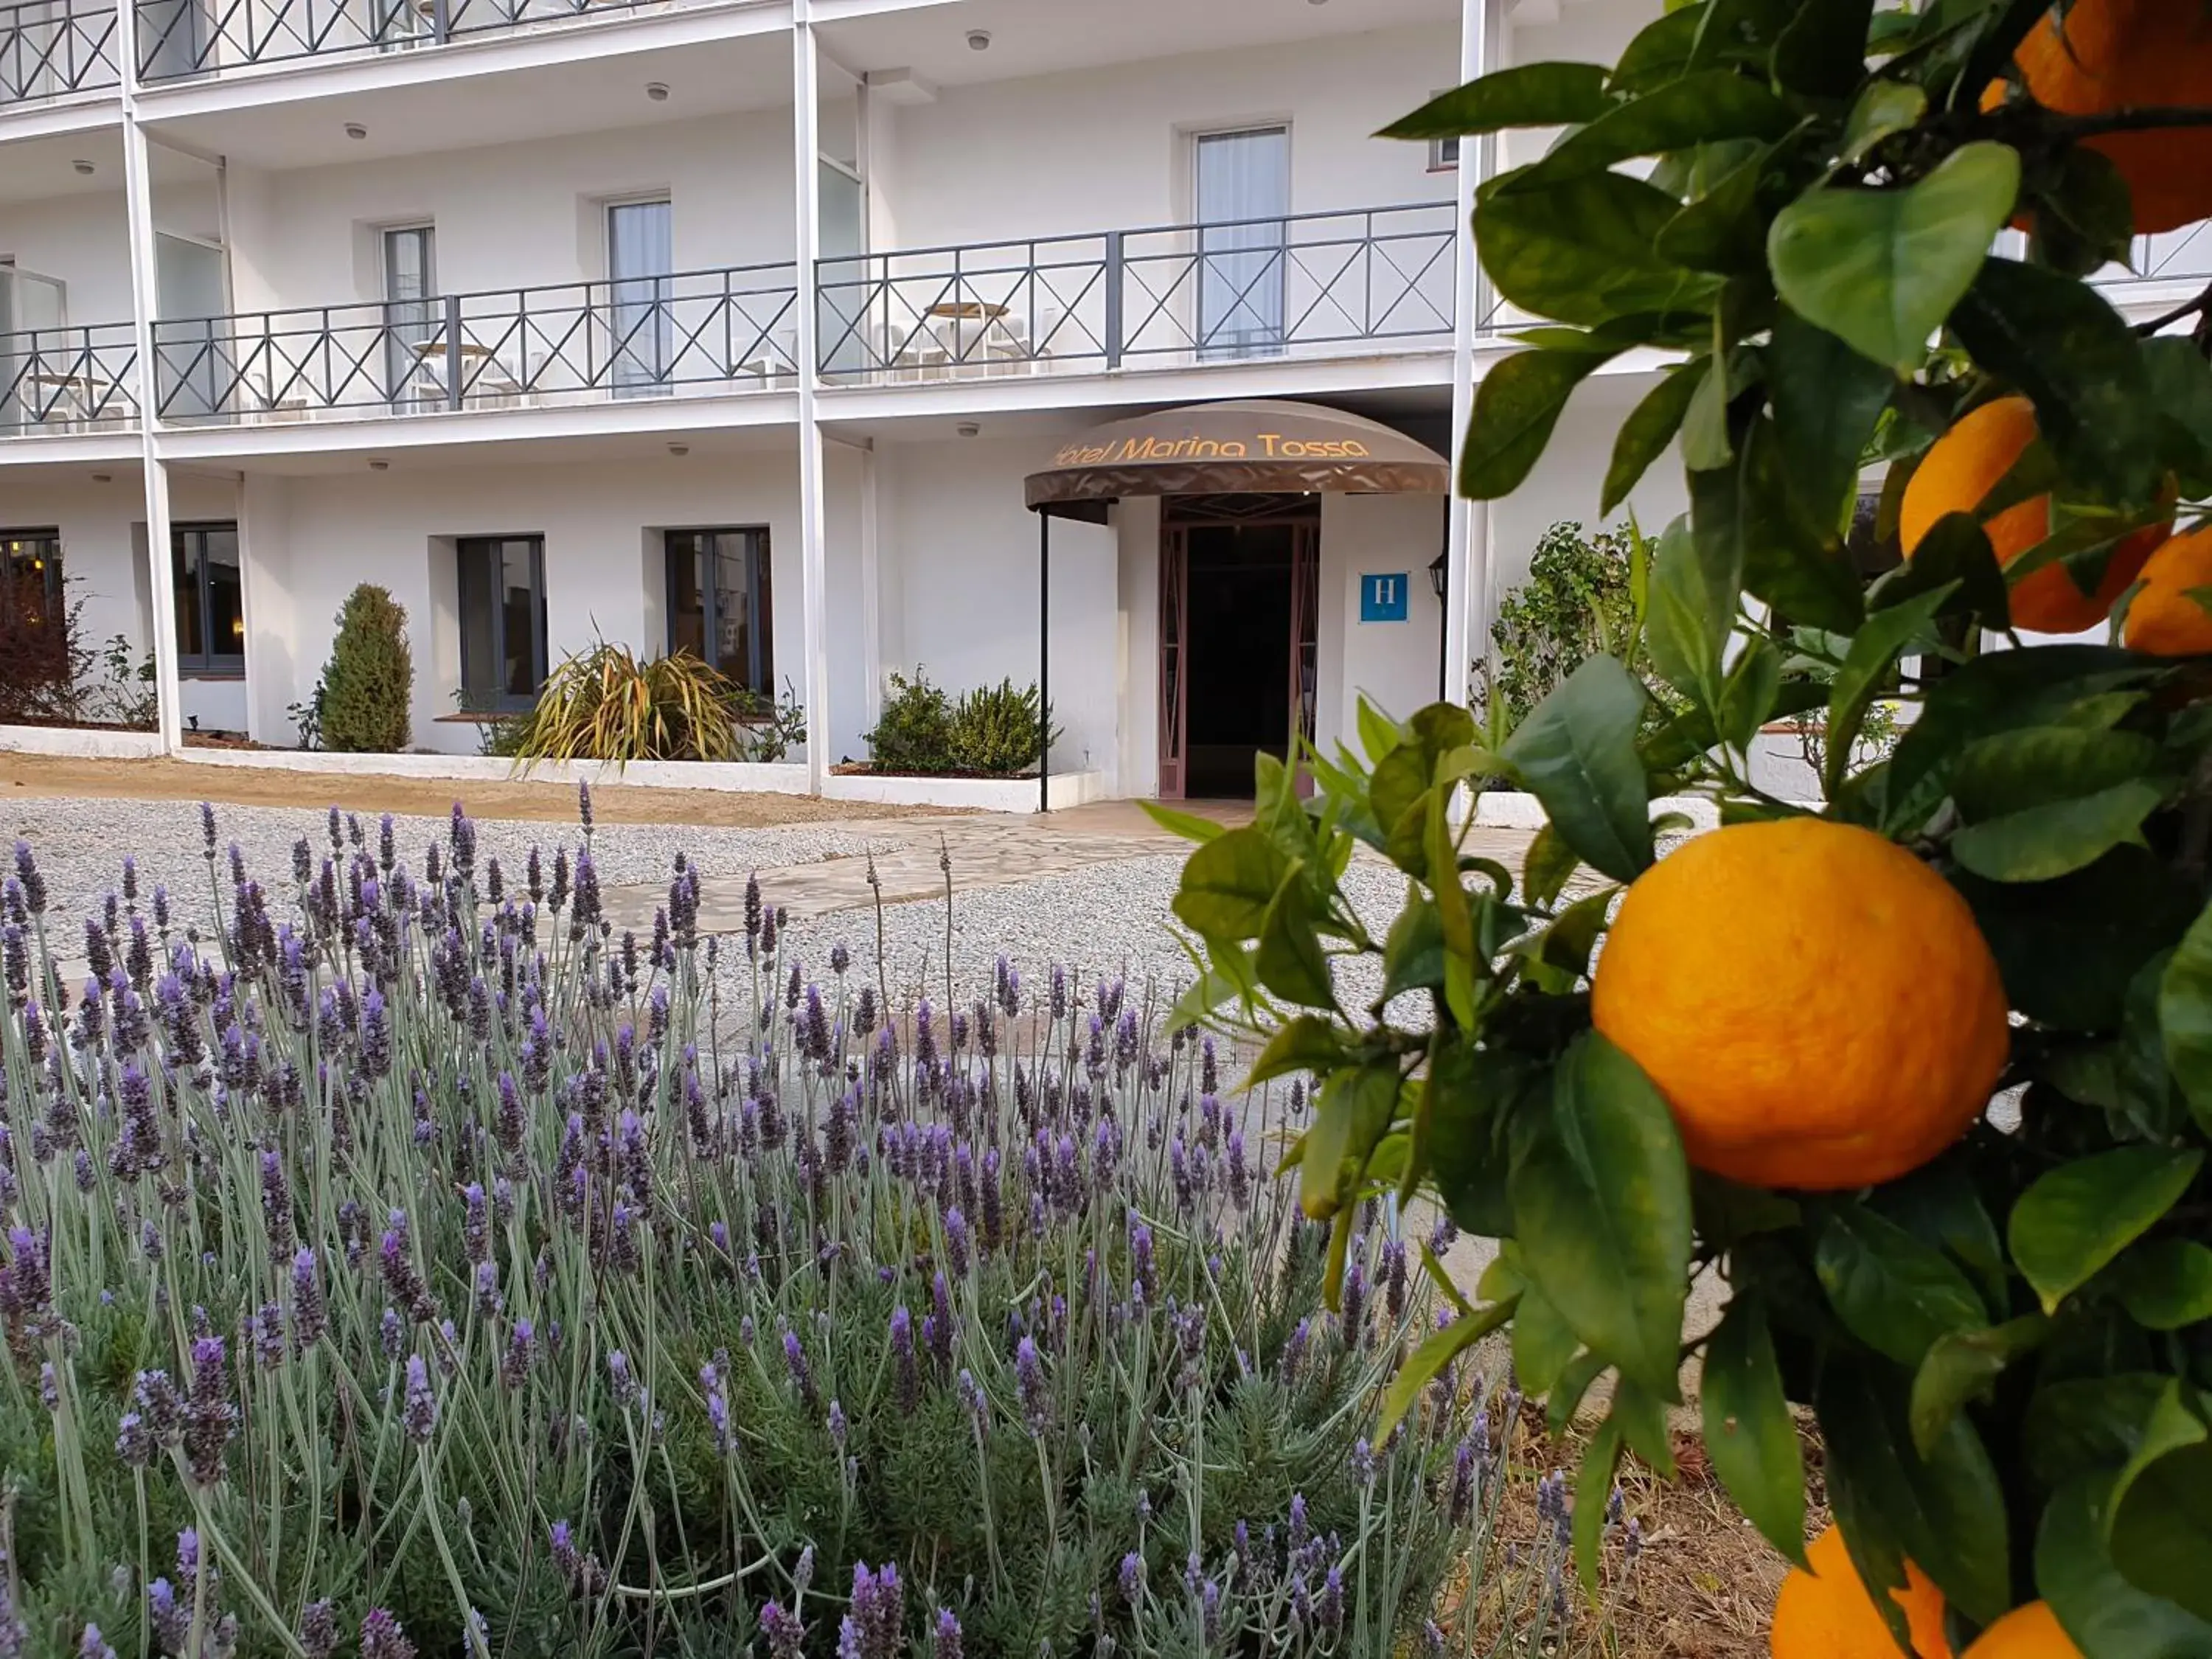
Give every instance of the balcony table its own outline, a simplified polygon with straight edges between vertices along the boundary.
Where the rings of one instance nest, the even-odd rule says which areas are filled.
[[[943,342],[956,374],[963,369],[981,368],[995,356],[1018,360],[1028,356],[1021,336],[1010,321],[1011,308],[1000,303],[975,300],[941,301],[928,307],[924,314],[934,325],[950,325],[933,329]]]
[[[112,391],[112,385],[92,375],[54,371],[40,371],[28,374],[24,379],[30,384],[54,388],[55,396],[38,423],[44,425],[58,415],[64,428],[73,427],[88,430],[94,422],[94,410],[100,407],[105,394]]]

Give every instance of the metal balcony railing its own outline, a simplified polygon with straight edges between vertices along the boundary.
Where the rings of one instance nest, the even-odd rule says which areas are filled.
[[[1455,206],[1443,202],[1237,222],[1194,224],[904,251],[819,262],[819,371],[830,380],[900,380],[1202,362],[1337,354],[1347,348],[1449,346],[1454,322]]]
[[[129,429],[137,426],[139,416],[135,376],[137,360],[131,324],[123,323],[77,327],[52,327],[0,334],[0,434],[9,437]]]
[[[408,51],[492,33],[686,4],[690,0],[137,0],[140,78],[150,82],[333,53]]]
[[[720,269],[625,281],[581,283],[449,295],[432,299],[259,313],[155,324],[156,406],[161,419],[185,423],[278,422],[325,416],[573,405],[627,398],[727,392],[795,385],[796,273],[789,263]]]
[[[12,105],[79,92],[115,88],[120,82],[117,7],[112,0],[15,0],[0,5],[0,114]]]

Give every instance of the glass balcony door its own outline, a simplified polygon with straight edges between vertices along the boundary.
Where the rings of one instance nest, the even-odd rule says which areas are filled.
[[[179,420],[219,413],[232,384],[228,359],[219,340],[221,320],[229,310],[227,258],[221,246],[157,232],[156,236],[156,377],[165,394],[164,415]]]
[[[611,369],[617,395],[640,395],[665,386],[672,363],[672,212],[669,200],[614,204],[607,209],[608,264],[611,284]]]
[[[441,406],[444,400],[445,358],[441,308],[436,301],[434,232],[433,226],[390,228],[383,232],[383,277],[386,319],[384,351],[386,393],[395,411]]]
[[[1195,216],[1199,222],[1198,344],[1200,356],[1244,356],[1279,352],[1284,340],[1286,228],[1282,222],[1290,211],[1289,133],[1279,126],[1200,135],[1195,145]]]

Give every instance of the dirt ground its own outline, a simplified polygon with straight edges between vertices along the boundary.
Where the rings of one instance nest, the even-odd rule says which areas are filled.
[[[473,817],[556,822],[574,820],[578,800],[574,786],[552,782],[469,781],[295,772],[157,759],[95,760],[0,753],[0,794],[32,798],[198,800],[319,811],[334,805],[349,811],[443,817],[458,799]],[[592,787],[593,811],[601,821],[749,828],[838,819],[938,815],[942,810],[844,802],[796,795],[647,787],[610,783]]]

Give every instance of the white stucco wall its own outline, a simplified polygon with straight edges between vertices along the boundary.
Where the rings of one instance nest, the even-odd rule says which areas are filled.
[[[1192,215],[1192,133],[1287,122],[1291,130],[1291,209],[1301,213],[1453,199],[1452,175],[1429,173],[1424,146],[1374,142],[1369,135],[1454,82],[1459,51],[1454,28],[1400,29],[1170,58],[943,89],[937,102],[897,109],[890,123],[896,171],[877,173],[878,246],[906,247],[1159,225],[1187,221]]]
[[[478,746],[475,726],[438,720],[455,712],[459,672],[458,618],[451,542],[460,536],[543,534],[550,662],[605,638],[653,656],[665,649],[660,529],[766,525],[770,533],[775,674],[804,688],[802,607],[795,458],[786,453],[744,453],[576,465],[439,469],[269,481],[268,492],[280,497],[285,530],[269,574],[285,579],[280,602],[253,612],[248,658],[256,663],[258,738],[283,744],[294,739],[282,708],[307,696],[328,654],[338,606],[358,581],[380,581],[407,610],[416,664],[412,738],[416,747],[466,754]]]
[[[234,180],[233,212],[240,303],[276,307],[346,303],[384,298],[378,229],[393,225],[434,224],[437,289],[446,294],[603,279],[607,276],[605,206],[609,200],[665,194],[672,203],[674,266],[679,271],[789,259],[794,243],[790,113],[769,111],[659,124],[341,166],[247,175]]]
[[[1444,544],[1446,502],[1440,495],[1323,495],[1322,512],[1318,684],[1321,692],[1316,720],[1317,746],[1332,755],[1340,739],[1358,749],[1357,703],[1361,695],[1393,719],[1402,719],[1438,697],[1442,611],[1426,569]],[[1407,586],[1407,621],[1393,623],[1360,621],[1361,577],[1367,572],[1403,576]]]
[[[884,568],[884,665],[910,673],[919,663],[936,683],[956,693],[1010,678],[1019,686],[1036,680],[1038,659],[1037,521],[1023,506],[1022,479],[1049,459],[1051,441],[979,439],[883,447],[878,459],[880,537]],[[1063,737],[1052,755],[1055,769],[1115,771],[1121,754],[1121,714],[1112,690],[1119,683],[1121,581],[1118,538],[1110,527],[1056,520],[1052,531],[1050,667],[1052,696]]]
[[[0,204],[0,255],[10,258],[22,270],[59,280],[65,285],[67,319],[71,325],[129,322],[132,310],[128,224],[121,189],[114,191]]]

